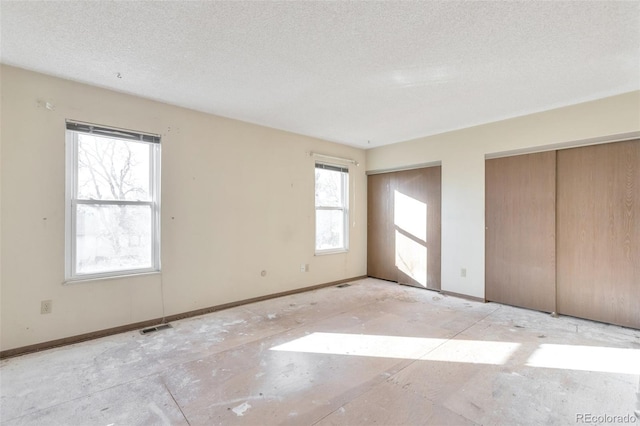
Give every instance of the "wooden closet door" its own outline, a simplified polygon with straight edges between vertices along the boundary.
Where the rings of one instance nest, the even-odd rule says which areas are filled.
[[[442,186],[441,181],[441,166],[424,168],[426,181],[427,199],[427,251],[428,279],[427,288],[437,290],[441,290],[441,190]]]
[[[373,175],[368,176],[368,275],[374,277],[430,289],[440,289],[441,259],[441,166]]]
[[[558,259],[557,292],[559,313],[636,328],[640,328],[640,140],[630,141],[569,149],[558,151]]]
[[[485,299],[491,301],[548,312],[556,311],[555,291],[556,201],[556,152],[552,151],[487,160],[485,165],[486,189],[485,284]]]
[[[395,263],[398,273],[398,282],[418,287],[439,290],[440,282],[441,257],[440,253],[441,243],[441,167],[437,166],[392,173],[393,229]]]
[[[372,277],[393,281],[397,281],[397,271],[395,267],[395,257],[393,249],[392,228],[393,212],[390,197],[391,190],[390,185],[390,174],[384,174],[368,175],[367,190],[368,194],[367,227],[367,274]]]

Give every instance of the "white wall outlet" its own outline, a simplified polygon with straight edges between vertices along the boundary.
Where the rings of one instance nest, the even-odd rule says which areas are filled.
[[[50,300],[43,300],[45,301],[41,301],[41,314],[50,314],[52,311],[52,301]]]
[[[309,270],[309,265],[307,264],[300,264],[300,272],[308,272]]]
[[[461,268],[460,272],[460,276],[464,278],[466,277],[467,273],[467,269],[465,268]]]

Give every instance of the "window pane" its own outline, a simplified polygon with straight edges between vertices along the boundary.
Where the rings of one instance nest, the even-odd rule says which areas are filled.
[[[150,156],[151,144],[108,138],[78,133],[78,148],[77,157],[78,167],[77,182],[79,199],[120,200],[134,200],[147,201],[151,200],[150,179]]]
[[[345,248],[344,241],[344,212],[341,210],[316,210],[316,249],[319,250],[338,249]]]
[[[315,168],[315,206],[336,207],[343,207],[343,197],[342,193],[343,189],[342,180],[342,176],[347,175],[342,172]]]
[[[151,206],[104,206],[79,204],[77,208],[76,225],[76,272],[82,274],[146,268],[152,268],[152,233]]]

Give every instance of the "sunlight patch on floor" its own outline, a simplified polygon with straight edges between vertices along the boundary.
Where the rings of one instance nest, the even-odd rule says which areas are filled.
[[[438,361],[500,365],[505,363],[520,345],[519,343],[487,341],[463,340],[456,340],[432,338],[332,333],[317,332],[272,348],[270,350],[281,351],[360,356]]]
[[[560,369],[616,373],[640,375],[640,350],[636,349],[570,345],[554,344],[543,344],[529,357],[526,366]]]

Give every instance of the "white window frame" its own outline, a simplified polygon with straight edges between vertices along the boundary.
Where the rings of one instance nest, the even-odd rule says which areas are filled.
[[[324,168],[341,172],[342,201],[342,206],[326,206],[318,205],[316,200],[314,200],[315,209],[314,236],[315,255],[319,255],[339,253],[349,252],[349,181],[350,177],[349,168],[344,165],[330,163],[322,161],[316,161],[314,165],[314,199],[315,197],[315,191],[317,183],[315,179],[315,168]],[[343,212],[343,246],[338,248],[326,249],[319,249],[317,238],[317,210],[335,210]]]
[[[160,136],[152,134],[133,131],[74,121],[66,120],[66,143],[65,238],[65,283],[159,272],[161,267],[160,260],[160,156]],[[122,269],[113,271],[94,273],[76,273],[76,263],[77,220],[76,216],[77,208],[79,204],[106,206],[138,205],[151,207],[152,259],[152,266],[147,268]],[[78,172],[78,136],[81,133],[138,143],[145,143],[150,145],[149,179],[151,200],[147,201],[127,200],[108,200],[82,199],[77,196],[78,192],[77,180]]]

